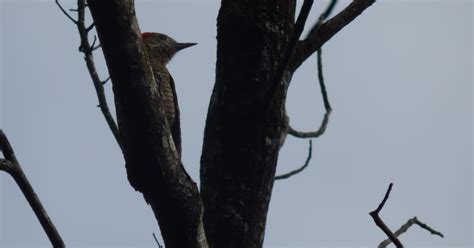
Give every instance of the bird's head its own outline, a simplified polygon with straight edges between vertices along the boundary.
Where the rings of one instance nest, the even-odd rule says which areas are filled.
[[[179,43],[170,37],[164,34],[158,33],[146,32],[141,35],[147,50],[148,54],[153,58],[163,63],[168,63],[175,54],[179,51],[183,49],[198,44],[196,43]]]

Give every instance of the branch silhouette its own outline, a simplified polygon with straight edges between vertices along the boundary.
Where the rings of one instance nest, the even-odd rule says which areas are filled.
[[[39,198],[32,187],[22,169],[14,153],[14,151],[7,137],[0,128],[0,149],[2,152],[5,159],[0,159],[0,169],[8,173],[15,181],[24,195],[48,237],[54,248],[63,248],[65,245],[61,237],[42,204]]]

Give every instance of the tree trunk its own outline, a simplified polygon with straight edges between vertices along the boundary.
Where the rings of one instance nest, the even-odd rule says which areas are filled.
[[[135,15],[133,0],[89,0],[88,2],[102,47],[113,84],[118,123],[129,182],[138,191],[142,193],[147,203],[151,205],[152,209],[159,224],[166,247],[207,247],[202,220],[202,203],[197,186],[187,174],[184,169],[175,146],[164,114],[163,101],[158,95],[158,91],[143,43],[140,37],[140,32]]]
[[[140,33],[132,0],[89,0],[88,2],[106,60],[113,85],[120,137],[130,184],[144,195],[145,199],[151,206],[159,224],[166,247],[206,247],[245,248],[262,247],[267,213],[271,196],[279,151],[289,129],[285,110],[286,92],[293,73],[302,63],[340,30],[376,0],[354,0],[341,12],[326,22],[321,17],[305,39],[298,42],[313,0],[304,0],[302,15],[294,25],[296,0],[222,0],[217,23],[217,52],[216,79],[208,111],[201,162],[201,195],[194,181],[186,173],[174,144],[164,113],[163,100],[159,96]]]
[[[295,1],[279,0],[241,1],[223,0],[218,16],[216,80],[209,107],[204,138],[204,145],[201,160],[201,190],[205,209],[204,222],[208,241],[211,247],[262,247],[267,213],[272,190],[279,149],[288,125],[285,115],[285,105],[286,91],[282,91],[275,97],[268,91],[275,82],[274,75],[293,29]]]

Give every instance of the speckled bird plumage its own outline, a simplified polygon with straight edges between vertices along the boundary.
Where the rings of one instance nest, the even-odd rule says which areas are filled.
[[[197,44],[195,43],[178,43],[173,39],[166,35],[158,33],[147,33],[142,33],[142,36],[149,58],[157,85],[160,93],[164,98],[165,115],[169,125],[178,154],[181,156],[181,142],[180,119],[179,107],[173,78],[167,69],[166,65],[178,51],[185,48]]]

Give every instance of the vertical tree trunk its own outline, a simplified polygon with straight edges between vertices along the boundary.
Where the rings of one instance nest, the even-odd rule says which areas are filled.
[[[293,72],[313,53],[376,0],[355,0],[336,16],[312,29],[304,40],[297,43],[293,57],[288,56],[294,47],[288,44],[291,36],[293,46],[300,33],[294,36],[295,0],[222,0],[218,18],[216,80],[208,111],[201,162],[201,195],[193,181],[186,173],[174,145],[164,113],[164,108],[155,83],[140,34],[132,0],[89,0],[88,2],[102,46],[113,85],[118,122],[129,181],[134,188],[142,193],[152,208],[160,227],[166,247],[226,247],[247,248],[262,247],[267,214],[273,185],[279,151],[288,129],[288,122],[285,112],[286,90]],[[306,13],[297,29],[301,31],[312,4],[310,0],[304,2]],[[279,78],[283,74],[285,83]],[[288,71],[283,71],[288,64]]]
[[[156,83],[151,70],[143,43],[140,37],[140,31],[136,20],[133,0],[89,0],[88,3],[104,53],[109,71],[112,80],[120,134],[129,182],[138,191],[142,193],[145,199],[151,206],[160,227],[166,247],[174,248],[191,247],[207,247],[202,220],[202,203],[197,186],[185,171],[175,147],[170,132],[164,113],[163,99],[159,97]]]
[[[285,90],[271,100],[268,90],[274,79],[274,74],[292,31],[294,19],[295,1],[279,0],[251,0],[243,1],[223,0],[218,16],[216,80],[209,107],[205,131],[204,144],[201,160],[201,190],[205,209],[204,222],[208,241],[211,247],[262,247],[267,213],[272,190],[279,149],[287,123],[284,106],[286,95]]]

